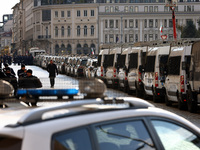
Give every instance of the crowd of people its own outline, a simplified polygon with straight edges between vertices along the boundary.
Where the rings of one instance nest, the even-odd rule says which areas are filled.
[[[28,65],[33,65],[33,56],[31,55],[13,55],[13,58],[11,55],[8,54],[4,55],[0,55],[0,65],[1,65],[0,67],[2,67],[2,64],[7,64],[11,65],[13,61],[14,64],[18,64],[19,65],[23,63],[23,64]]]
[[[4,66],[4,68],[0,68],[0,79],[6,80],[7,81],[13,86],[14,90],[14,95],[16,95],[17,89],[20,88],[38,88],[42,87],[42,83],[41,83],[40,79],[35,76],[31,75],[33,74],[33,71],[30,69],[27,70],[25,66],[25,64],[21,64],[21,70],[20,68],[17,72],[17,76],[13,69],[10,66],[9,68],[9,64],[5,63]],[[17,77],[18,75],[18,79]]]

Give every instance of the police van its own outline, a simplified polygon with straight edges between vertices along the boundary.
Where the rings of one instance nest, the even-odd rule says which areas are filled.
[[[178,108],[181,109],[186,109],[187,105],[187,95],[186,97],[187,85],[188,81],[187,80],[188,77],[187,76],[189,72],[189,69],[191,57],[191,45],[186,46],[182,45],[183,46],[172,46],[168,62],[168,74],[167,76],[165,85],[166,89],[165,102],[167,106],[171,105],[173,101],[174,102],[178,103]]]
[[[109,50],[110,49],[104,49],[100,50],[100,52],[98,56],[97,69],[97,70],[96,74],[97,78],[103,79],[103,76],[105,76],[105,71],[103,65],[103,63],[105,58],[104,58],[107,54],[108,56]]]
[[[108,55],[105,55],[103,63],[103,67],[105,72],[105,76],[104,74],[103,79],[108,87],[112,87],[114,88],[118,87],[117,68],[118,70],[117,66],[117,62],[119,62],[120,56],[122,52],[122,48],[120,47],[115,47],[111,49],[110,50],[110,51]]]
[[[187,105],[188,111],[193,113],[197,111],[198,109],[198,105],[200,102],[200,95],[199,97],[200,91],[200,41],[197,41],[192,44],[191,56],[191,60],[188,75],[188,80],[187,93]]]
[[[146,58],[145,71],[143,81],[144,87],[144,91],[143,96],[144,94],[144,99],[148,96],[153,96],[153,101],[156,102],[158,102],[162,96],[164,100],[165,92],[165,82],[166,74],[167,64],[170,48],[170,46],[159,46],[157,47],[149,47],[148,49],[148,53]]]

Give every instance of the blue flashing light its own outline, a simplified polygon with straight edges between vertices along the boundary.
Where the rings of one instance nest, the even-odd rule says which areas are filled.
[[[78,89],[20,89],[17,91],[17,95],[26,95],[26,94],[34,96],[64,96],[73,95],[77,95],[79,91]]]

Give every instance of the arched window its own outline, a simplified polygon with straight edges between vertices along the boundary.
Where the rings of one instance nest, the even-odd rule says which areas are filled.
[[[67,36],[70,37],[71,33],[71,29],[69,25],[67,29]]]
[[[57,43],[55,46],[55,55],[58,55],[59,53],[59,45]]]
[[[72,54],[72,49],[70,44],[68,44],[67,47],[67,54]]]
[[[65,30],[63,25],[61,28],[61,32],[62,38],[65,34],[65,31],[63,30]]]
[[[77,36],[80,36],[80,26],[77,26]]]
[[[55,36],[58,37],[58,27],[56,25],[55,30]]]
[[[81,49],[81,44],[77,44],[77,54],[81,54],[82,52],[81,53],[82,47]]]
[[[84,26],[84,36],[87,36],[87,26]]]
[[[92,24],[91,29],[91,34],[93,37],[94,33],[94,26]]]
[[[90,53],[89,52],[88,44],[84,44],[83,51],[83,52],[85,55]]]
[[[65,45],[63,43],[61,46],[61,55],[67,54],[66,53]]]

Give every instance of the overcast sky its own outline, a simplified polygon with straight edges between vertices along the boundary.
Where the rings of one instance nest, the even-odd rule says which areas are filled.
[[[20,0],[0,0],[0,21],[2,21],[2,18],[4,14],[12,14],[13,13],[12,8],[14,5],[15,7],[15,4],[19,3]]]

